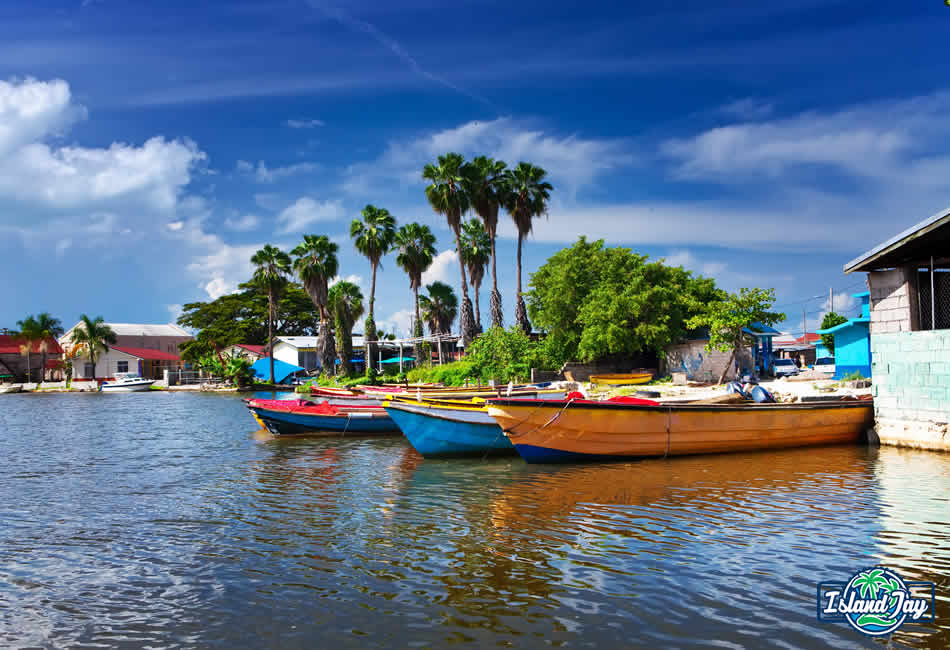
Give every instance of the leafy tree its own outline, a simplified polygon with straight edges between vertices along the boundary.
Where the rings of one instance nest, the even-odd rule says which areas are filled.
[[[848,322],[847,318],[835,312],[829,312],[824,315],[821,325],[821,329],[829,329],[838,325]],[[821,340],[824,346],[834,355],[834,334],[820,334]]]
[[[331,374],[335,373],[335,347],[330,319],[331,315],[327,305],[328,283],[337,274],[339,266],[337,255],[339,247],[326,236],[304,235],[304,241],[290,252],[295,258],[293,265],[303,284],[304,288],[316,307],[320,315],[320,325],[317,344],[318,354],[323,371]]]
[[[350,235],[358,252],[367,258],[371,262],[372,275],[368,314],[364,332],[366,344],[365,354],[367,369],[371,368],[371,360],[376,358],[375,334],[376,328],[374,317],[375,294],[377,270],[381,260],[390,250],[396,237],[395,218],[385,209],[368,204],[361,212],[362,220],[354,220],[350,227]]]
[[[436,281],[426,286],[428,296],[420,296],[420,306],[422,314],[422,318],[427,324],[432,335],[443,335],[451,333],[451,327],[458,313],[458,299],[450,286],[441,282]],[[443,342],[439,341],[439,356],[441,361],[443,354]]]
[[[48,340],[62,335],[64,331],[60,320],[53,317],[48,312],[42,312],[36,316],[30,315],[25,319],[17,322],[19,334],[29,345],[27,349],[31,350],[38,347],[42,356],[42,367],[39,380],[40,384],[44,380],[48,357]],[[27,353],[28,371],[28,381],[29,379],[29,353]]]
[[[239,293],[227,294],[209,302],[196,302],[185,304],[177,324],[199,331],[195,339],[180,345],[182,359],[195,362],[210,352],[238,343],[261,345],[267,343],[268,319],[268,301],[266,293],[252,281],[241,285]],[[288,336],[313,336],[319,334],[319,321],[310,298],[299,284],[290,281],[285,287],[278,300],[274,324],[275,331]]]
[[[473,366],[473,375],[485,382],[492,380],[504,382],[525,380],[529,378],[531,367],[537,364],[541,346],[529,338],[520,327],[514,326],[508,329],[493,327],[477,338],[466,352],[465,360]]]
[[[431,265],[436,252],[435,245],[436,239],[428,226],[415,223],[410,223],[400,228],[394,241],[397,252],[396,262],[409,276],[410,286],[414,294],[414,312],[415,316],[412,336],[417,339],[423,336],[423,325],[420,317],[419,296],[422,275]],[[414,343],[414,354],[417,360],[422,359],[423,347],[421,340]]]
[[[251,263],[256,267],[253,280],[266,294],[268,298],[268,336],[267,340],[270,376],[270,383],[275,384],[273,350],[273,326],[276,315],[276,303],[280,295],[287,284],[291,268],[291,259],[286,253],[268,243],[251,257]]]
[[[463,176],[465,189],[470,199],[471,207],[482,220],[490,242],[492,289],[490,296],[490,303],[492,327],[503,327],[503,313],[501,297],[497,287],[496,240],[499,209],[505,196],[506,162],[482,156],[478,156],[463,166]],[[477,312],[478,293],[476,288],[476,310]]]
[[[491,241],[482,223],[476,219],[472,219],[463,223],[461,238],[461,248],[459,252],[460,257],[467,269],[474,293],[475,317],[476,331],[480,333],[481,329],[479,298],[480,288],[484,275],[485,269],[491,257]]]
[[[687,326],[695,329],[708,328],[710,339],[706,349],[724,351],[731,350],[730,357],[719,378],[719,383],[722,383],[739,350],[748,343],[750,338],[743,330],[755,323],[772,325],[785,319],[785,314],[770,311],[775,299],[774,289],[741,288],[739,292],[727,294],[723,299],[707,304],[703,312],[689,319]]]
[[[117,337],[112,328],[105,324],[104,320],[100,315],[93,319],[83,313],[80,317],[80,324],[72,331],[71,340],[74,349],[84,349],[93,367],[93,375],[91,379],[95,380],[95,367],[100,355],[108,351],[108,346],[117,343]]]
[[[686,320],[701,311],[703,304],[722,297],[712,280],[694,276],[680,267],[670,267],[621,247],[606,248],[602,239],[591,243],[582,236],[574,245],[555,254],[533,274],[526,294],[531,317],[539,328],[547,332],[543,345],[542,366],[556,367],[573,358],[588,361],[614,355],[631,355],[644,352],[661,353],[666,346],[683,338],[687,332]]]
[[[354,325],[364,313],[363,298],[360,288],[356,284],[346,281],[341,281],[330,287],[328,295],[329,310],[333,314],[337,338],[336,342],[338,355],[341,361],[342,374],[349,375],[352,371],[351,361],[353,352],[352,345],[352,333]]]
[[[437,164],[425,164],[422,176],[431,183],[425,190],[427,200],[435,212],[444,216],[455,237],[457,250],[461,250],[461,218],[470,208],[470,200],[465,190],[463,174],[464,159],[462,155],[452,152],[438,157]],[[469,297],[465,265],[460,258],[459,263],[461,279],[462,303],[461,307],[460,328],[463,341],[466,346],[471,342],[476,333],[471,301]]]
[[[520,162],[515,168],[507,171],[505,184],[504,205],[514,221],[518,232],[516,281],[517,285],[516,322],[526,333],[530,333],[531,327],[522,293],[522,251],[523,241],[532,230],[533,219],[547,213],[548,203],[553,186],[544,180],[546,173],[544,169],[525,162]]]

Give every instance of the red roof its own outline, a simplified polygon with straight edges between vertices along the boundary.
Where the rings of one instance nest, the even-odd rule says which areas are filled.
[[[110,346],[111,348],[138,358],[145,360],[172,361],[179,361],[180,357],[176,355],[159,350],[140,348],[136,348],[121,346]]]
[[[20,347],[25,341],[18,336],[12,335],[0,335],[0,354],[20,354]],[[63,349],[53,337],[46,338],[47,348],[47,354],[52,355],[63,354]],[[40,345],[40,341],[33,342],[32,353],[41,354]]]
[[[235,346],[243,349],[255,354],[262,356],[266,355],[266,345],[237,344]]]
[[[821,340],[820,334],[812,333],[806,333],[805,335],[796,339],[796,342],[800,344],[813,344]]]

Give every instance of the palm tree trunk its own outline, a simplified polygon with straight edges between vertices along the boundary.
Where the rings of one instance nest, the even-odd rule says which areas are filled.
[[[491,253],[492,275],[492,288],[490,300],[492,327],[503,327],[503,315],[501,297],[497,285],[496,252],[496,236],[494,232],[491,235]]]
[[[473,280],[473,286],[475,314],[475,330],[478,335],[482,332],[480,313],[479,297],[480,291],[480,282],[476,283]]]
[[[325,306],[321,305],[319,308],[320,314],[320,335],[318,339],[318,345],[320,357],[320,361],[323,371],[331,375],[336,374],[336,363],[334,334],[330,326],[329,313]]]
[[[517,248],[517,261],[516,284],[517,284],[516,321],[517,325],[528,335],[531,330],[531,326],[528,318],[524,301],[522,294],[522,253],[523,233],[519,232]]]
[[[271,385],[275,384],[275,376],[273,352],[273,331],[274,309],[274,299],[273,292],[269,290],[268,295],[269,308],[268,317],[268,351],[269,361],[270,381]]]
[[[461,281],[462,301],[460,313],[460,326],[463,346],[467,348],[475,336],[475,323],[472,311],[472,305],[469,297],[467,279],[465,271],[465,266],[460,255],[459,257],[459,265],[461,277]],[[460,236],[460,232],[455,230],[456,250],[462,251]]]
[[[413,286],[414,298],[414,321],[412,331],[412,337],[416,338],[421,330],[420,326],[419,295],[419,286]],[[413,352],[415,359],[415,364],[418,366],[422,361],[422,351],[423,347],[421,341],[414,341]]]
[[[377,358],[375,341],[377,337],[376,332],[376,327],[374,315],[375,295],[377,268],[378,263],[372,262],[372,267],[368,317],[366,320],[366,330],[364,334],[365,348],[365,365],[367,373],[373,366],[374,360]]]
[[[39,383],[42,383],[45,379],[45,375],[47,363],[47,353],[45,350],[42,352],[41,359],[42,365],[40,374],[40,378]]]

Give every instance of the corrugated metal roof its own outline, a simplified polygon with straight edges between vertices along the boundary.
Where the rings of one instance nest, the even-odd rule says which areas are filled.
[[[176,355],[159,350],[121,346],[109,346],[113,349],[138,358],[146,360],[156,360],[179,361],[180,357]]]
[[[0,354],[20,354],[20,347],[25,341],[18,336],[10,335],[0,335]],[[62,354],[64,350],[54,338],[50,337],[46,340],[47,344],[47,354],[51,355]],[[40,354],[40,341],[35,341],[32,346],[32,353]]]
[[[946,208],[880,244],[844,265],[844,272],[849,273],[856,270],[870,270],[857,268],[899,248],[909,241],[926,233],[950,221],[950,208]]]
[[[173,324],[142,324],[120,323],[103,323],[112,329],[117,336],[141,336],[164,337],[182,337],[193,338],[191,334],[177,325]],[[60,342],[66,342],[71,340],[71,333],[82,323],[78,322],[73,326],[60,338]]]

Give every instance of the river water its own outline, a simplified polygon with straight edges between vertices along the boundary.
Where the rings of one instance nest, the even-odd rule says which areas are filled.
[[[893,647],[950,647],[950,455],[891,448],[840,447],[590,465],[534,466],[512,459],[423,461],[402,438],[275,440],[257,429],[239,399],[218,394],[152,393],[118,395],[0,395],[0,647],[414,647],[454,645],[460,647],[855,647],[881,645],[840,623],[818,623],[815,599],[817,582],[846,581],[859,569],[882,563],[909,579],[936,582],[937,618],[933,623],[906,625],[889,640]]]

